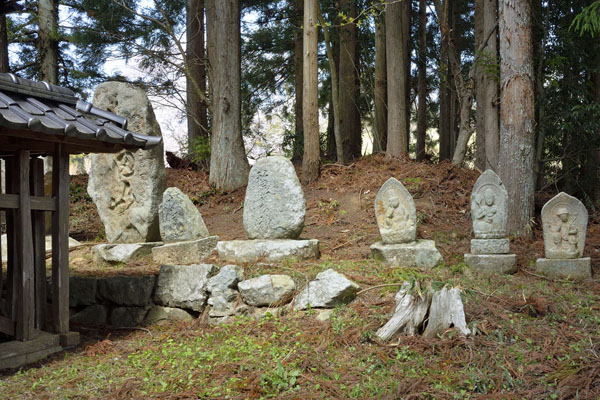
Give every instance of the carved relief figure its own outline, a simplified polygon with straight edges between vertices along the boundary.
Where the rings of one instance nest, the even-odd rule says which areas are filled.
[[[388,228],[407,226],[411,225],[409,220],[408,215],[403,209],[399,207],[400,203],[398,197],[392,194],[388,200],[388,206],[386,212],[386,225]]]
[[[130,181],[134,174],[135,159],[132,153],[128,151],[125,151],[118,154],[114,159],[115,183],[112,189],[111,194],[110,204],[109,208],[123,214],[136,200],[131,188],[131,183]]]
[[[573,223],[577,216],[577,214],[571,215],[571,214],[566,206],[561,206],[556,209],[556,221],[551,225],[552,237],[552,242],[554,245],[554,250],[560,251],[564,252],[566,256],[575,257],[578,255],[578,238],[579,230]]]
[[[487,188],[482,196],[481,194],[476,195],[474,200],[472,210],[475,221],[475,229],[483,231],[494,230],[494,220],[498,211],[495,195],[491,188]]]
[[[385,243],[404,243],[416,240],[416,212],[413,200],[411,196],[401,183],[394,178],[390,178],[382,187],[377,195],[375,203],[375,212],[380,233]]]

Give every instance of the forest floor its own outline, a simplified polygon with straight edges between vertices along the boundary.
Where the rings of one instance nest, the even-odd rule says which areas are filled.
[[[394,308],[395,286],[379,287],[361,292],[349,306],[336,308],[328,322],[318,322],[316,310],[268,317],[260,321],[241,316],[231,323],[217,326],[208,325],[205,314],[193,322],[124,330],[81,329],[82,345],[19,371],[7,371],[0,374],[0,398],[80,398],[125,399],[135,398],[296,399],[331,398],[532,399],[600,399],[600,215],[591,212],[585,254],[592,257],[593,279],[583,282],[546,278],[535,273],[535,259],[544,255],[540,220],[533,220],[531,238],[511,238],[511,251],[518,255],[519,270],[516,274],[490,276],[473,272],[461,261],[468,251],[472,232],[469,204],[471,189],[479,173],[444,163],[437,165],[399,161],[372,156],[348,166],[326,165],[319,181],[304,187],[307,204],[306,225],[302,237],[320,239],[322,258],[307,263],[290,261],[271,266],[245,264],[246,278],[265,273],[285,273],[307,281],[326,268],[334,268],[367,289],[384,284],[398,284],[413,278],[461,287],[467,322],[474,335],[464,339],[451,330],[436,339],[400,336],[389,343],[378,342],[373,333],[386,322]],[[402,181],[414,197],[419,220],[418,237],[435,240],[446,262],[430,271],[402,268],[391,268],[369,258],[369,245],[379,240],[373,206],[378,189],[391,175]],[[212,191],[205,173],[182,170],[168,170],[168,185],[181,188],[198,205],[209,231],[223,240],[246,238],[242,222],[244,190],[227,193]],[[95,265],[90,254],[91,245],[103,239],[103,230],[93,204],[86,194],[86,176],[72,179],[71,235],[87,241],[85,246],[71,253],[71,266],[73,274],[153,274],[160,268],[148,259],[117,266]],[[536,216],[546,200],[556,193],[549,191],[536,195]],[[214,256],[209,262],[222,265]]]

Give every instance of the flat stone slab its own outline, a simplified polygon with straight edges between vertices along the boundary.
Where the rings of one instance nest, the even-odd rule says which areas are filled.
[[[215,248],[219,240],[218,235],[192,241],[179,242],[166,244],[152,249],[152,255],[154,262],[166,265],[188,265],[200,263],[204,259],[209,256]]]
[[[148,243],[124,244],[101,244],[93,247],[93,253],[97,260],[102,260],[111,263],[126,263],[132,260],[152,254],[152,248],[163,245],[163,242],[150,242]]]
[[[206,304],[208,294],[206,289],[208,281],[216,271],[215,265],[207,264],[183,266],[162,265],[158,278],[154,298],[155,302],[166,307],[187,309],[199,312],[202,312]]]
[[[274,262],[283,260],[289,258],[295,258],[299,260],[310,259],[315,259],[319,257],[319,243],[317,239],[299,240],[277,239],[279,240],[244,240],[222,241],[217,244],[217,248],[220,259],[226,262],[239,263],[245,263],[262,261],[265,262]]]
[[[580,280],[591,278],[591,260],[588,256],[587,258],[569,259],[552,259],[542,258],[536,260],[536,272],[552,277],[563,278],[568,278]]]
[[[465,263],[475,270],[482,271],[488,273],[513,273],[517,271],[517,256],[513,254],[465,254],[464,259]]]
[[[510,251],[510,241],[507,237],[502,239],[471,239],[471,254],[479,255],[492,254],[508,254]]]
[[[250,305],[259,307],[264,306],[270,306],[276,304],[282,304],[288,302],[291,298],[296,288],[296,286],[292,278],[287,275],[261,275],[261,276],[242,281],[238,283],[238,288],[245,303]]]
[[[318,274],[314,280],[308,283],[308,285],[298,294],[294,300],[294,310],[304,310],[310,308],[331,308],[351,302],[355,298],[356,294],[360,289],[359,285],[351,281],[343,275],[330,268]]]
[[[434,267],[443,260],[441,255],[435,246],[435,242],[431,240],[418,240],[414,242],[397,244],[386,244],[382,242],[377,242],[371,246],[371,251],[374,258],[382,260],[388,264],[394,266],[416,267],[425,269],[429,269]]]
[[[1,238],[2,262],[7,262],[8,257],[7,246],[7,235],[2,233]],[[48,254],[52,249],[52,236],[48,234],[45,238],[45,249]],[[73,249],[78,247],[82,245],[80,242],[70,237],[69,238],[69,249]]]

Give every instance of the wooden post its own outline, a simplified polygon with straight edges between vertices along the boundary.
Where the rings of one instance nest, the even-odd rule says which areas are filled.
[[[16,281],[14,278],[16,265],[18,260],[16,256],[15,245],[15,210],[11,209],[6,211],[7,243],[7,314],[8,318],[14,321],[16,318],[16,305],[15,296],[17,292],[16,287]],[[16,172],[15,165],[15,157],[13,157],[6,161],[6,189],[7,193],[14,194],[16,191],[14,183],[15,183],[14,173]]]
[[[18,268],[15,271],[14,278],[18,285],[16,298],[17,302],[16,339],[22,341],[26,341],[31,339],[33,335],[35,316],[35,294],[33,245],[31,211],[29,178],[30,160],[30,154],[28,150],[19,150],[15,162],[18,169],[19,207],[17,211],[16,223],[17,241],[17,253],[19,260],[17,264]]]
[[[39,330],[44,330],[46,310],[46,259],[45,255],[46,251],[45,246],[45,211],[33,211],[33,239],[35,264],[35,304],[36,326]],[[44,197],[44,163],[42,159],[34,157],[31,161],[31,191],[33,196]]]
[[[53,300],[52,304],[54,320],[54,328],[57,333],[67,333],[69,330],[69,259],[68,236],[69,201],[69,156],[65,151],[64,144],[57,144],[53,158],[52,185],[53,191],[53,196],[56,202],[56,209],[53,213],[52,224],[52,266]]]
[[[4,283],[3,278],[3,271],[2,252],[2,248],[0,245],[0,299],[2,298],[3,284]],[[0,158],[0,194],[3,194],[2,187],[2,181],[3,177],[2,175],[1,164],[3,159]],[[0,228],[1,228],[2,220],[2,210],[0,210]],[[3,310],[1,308],[0,310],[0,314],[2,314]],[[1,229],[0,230],[0,236],[1,234]]]

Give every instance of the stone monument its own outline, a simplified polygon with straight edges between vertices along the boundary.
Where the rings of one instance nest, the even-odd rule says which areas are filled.
[[[577,199],[565,193],[561,192],[545,204],[541,213],[545,253],[546,258],[536,260],[536,271],[554,277],[569,277],[575,279],[591,278],[591,261],[589,257],[583,258],[588,219],[588,213],[584,205]]]
[[[417,221],[416,210],[412,196],[399,181],[392,177],[380,188],[375,200],[375,214],[382,241],[372,245],[371,250],[374,258],[382,259],[389,264],[397,266],[417,267],[426,269],[434,267],[443,260],[433,240],[416,240]]]
[[[99,246],[95,251],[96,255],[102,259],[112,262],[126,262],[132,258],[133,251],[138,255],[150,253],[151,248],[159,244],[160,238],[158,215],[158,207],[166,186],[166,175],[163,158],[163,144],[149,150],[138,150],[134,152],[126,150],[116,154],[92,154],[88,186],[88,192],[97,207],[99,215],[104,226],[109,244]],[[161,136],[161,131],[148,98],[143,89],[127,83],[117,82],[106,82],[98,86],[94,94],[93,105],[125,117],[128,122],[127,129],[144,135]],[[123,244],[137,244],[138,246],[120,246]]]
[[[166,186],[166,175],[163,158],[163,144],[151,150],[125,151],[115,154],[92,154],[88,188],[88,192],[98,209],[99,215],[105,227],[108,243],[132,243],[160,241],[158,217],[158,206]],[[128,83],[108,82],[99,85],[94,94],[93,105],[125,117],[128,121],[128,130],[146,135],[161,136],[161,131],[148,98],[144,90]]]
[[[152,249],[153,260],[157,263],[171,265],[186,265],[199,263],[211,254],[219,240],[218,236],[210,236],[202,217],[200,213],[189,198],[179,188],[171,187],[164,192],[162,201],[159,207],[159,221],[161,237],[165,244]]]
[[[493,170],[488,169],[479,177],[474,186],[471,198],[471,214],[475,238],[471,240],[471,253],[464,256],[465,263],[477,270],[494,273],[511,273],[517,271],[517,258],[515,254],[510,254],[510,242],[507,236],[508,202],[508,194],[499,176]]]
[[[286,158],[279,156],[270,156],[257,161],[250,171],[244,206],[243,222],[248,240],[223,241],[218,243],[217,248],[221,259],[228,262],[254,262],[258,261],[273,262],[288,258],[307,259],[319,257],[319,245],[317,240],[308,240],[298,239],[303,229],[306,210],[304,194],[292,163]]]

